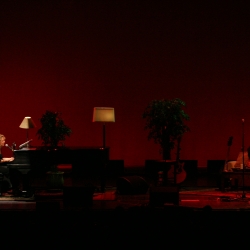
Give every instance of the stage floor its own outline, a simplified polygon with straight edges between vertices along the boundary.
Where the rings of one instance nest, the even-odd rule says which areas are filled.
[[[179,187],[179,207],[190,208],[194,210],[209,209],[215,211],[228,211],[250,211],[250,190],[233,190],[228,188],[223,191],[217,187],[218,176],[208,176],[205,171],[200,171],[199,175],[193,178],[187,178]],[[117,191],[117,180],[120,176],[110,176],[106,181],[106,188],[104,193],[100,192],[100,180],[86,180],[74,178],[70,174],[64,176],[64,186],[81,186],[85,183],[91,181],[96,188],[93,198],[92,210],[113,210],[117,208],[122,208],[127,209],[132,207],[149,206],[150,194],[148,193],[141,195],[120,195]],[[44,177],[43,179],[36,179],[33,184],[33,188],[36,190],[34,196],[29,198],[11,197],[7,194],[0,198],[0,210],[35,211],[37,208],[37,203],[47,203],[51,202],[60,203],[59,209],[64,210],[62,190],[57,192],[47,192],[45,188],[46,184]],[[124,176],[142,176],[151,188],[154,184],[151,178],[145,175],[142,168],[126,168],[125,170]],[[177,206],[167,202],[164,207]]]
[[[206,245],[211,243],[213,247],[218,245],[218,240],[223,241],[224,246],[227,242],[231,247],[231,240],[240,239],[247,232],[247,237],[242,239],[248,239],[248,232],[244,228],[250,224],[250,191],[245,189],[243,198],[243,191],[228,190],[222,191],[216,187],[216,180],[202,176],[197,179],[188,180],[184,185],[180,186],[179,195],[179,205],[167,203],[159,207],[153,207],[149,206],[150,197],[149,193],[138,195],[120,195],[116,189],[116,179],[108,180],[104,194],[100,191],[100,187],[95,190],[93,197],[93,203],[91,207],[73,206],[64,207],[63,202],[63,191],[49,192],[44,189],[44,183],[37,182],[35,197],[25,198],[5,196],[0,198],[0,215],[3,224],[8,226],[3,238],[13,239],[13,234],[17,242],[28,240],[19,233],[24,231],[31,238],[46,245],[51,244],[51,239],[55,240],[56,246],[65,246],[65,242],[70,242],[70,246],[86,246],[87,241],[91,245],[99,243],[108,247],[116,241],[122,246],[127,243],[129,247],[137,241],[140,247],[149,246],[150,242],[155,246],[156,242],[163,246],[172,245],[173,239],[176,244],[185,243],[185,248],[188,244],[200,246],[197,239],[203,239]],[[65,179],[65,185],[82,185],[82,181],[76,182],[70,179]],[[146,179],[151,184],[150,180]]]
[[[46,196],[44,191],[43,196],[40,200],[3,200],[0,199],[0,214],[3,224],[8,226],[4,238],[8,237],[17,239],[22,231],[39,242],[50,243],[49,234],[56,240],[56,245],[64,246],[65,240],[76,243],[83,246],[88,242],[92,244],[100,242],[107,245],[114,244],[114,240],[121,242],[126,242],[130,245],[136,241],[143,245],[148,246],[150,239],[154,246],[156,241],[164,246],[167,242],[175,240],[178,244],[183,242],[193,245],[196,238],[195,244],[197,244],[197,239],[203,239],[206,244],[214,242],[215,245],[220,240],[224,243],[230,243],[232,234],[238,240],[246,233],[245,228],[250,223],[250,193],[246,193],[246,198],[242,199],[242,191],[232,191],[222,192],[215,188],[193,188],[180,190],[179,195],[179,206],[169,203],[165,203],[164,206],[151,208],[149,205],[149,194],[139,195],[117,195],[115,188],[110,188],[104,193],[94,193],[92,206],[88,208],[80,206],[63,207],[62,193],[57,193],[54,198],[51,194]],[[11,231],[11,235],[7,233]],[[22,236],[19,240],[23,240]]]
[[[194,210],[210,209],[214,211],[250,211],[250,194],[249,190],[243,192],[242,190],[236,191],[230,191],[223,192],[216,188],[200,188],[191,187],[187,188],[181,188],[179,192],[179,207],[191,208]],[[137,195],[120,195],[117,192],[115,187],[108,188],[104,193],[96,192],[93,196],[93,204],[91,208],[94,210],[113,210],[119,208],[128,209],[132,207],[149,206],[150,197],[149,193]],[[39,198],[34,197],[26,198],[6,196],[0,197],[0,210],[32,211],[36,210],[36,206],[37,202],[46,203],[56,202],[60,203],[60,210],[64,210],[63,201],[63,193],[60,191],[52,193],[42,189],[37,196]],[[170,202],[166,202],[163,207],[177,206]],[[81,209],[81,207],[74,207],[71,209]]]
[[[188,190],[186,188],[180,190],[179,195],[179,206],[182,207],[192,208],[196,210],[211,208],[211,210],[226,211],[235,211],[250,210],[250,191],[229,191],[223,192],[218,189],[214,188],[193,188]],[[93,209],[114,209],[118,206],[122,207],[126,209],[135,206],[149,206],[149,194],[141,195],[120,195],[115,193],[115,191],[109,190],[103,194],[101,193],[96,193],[94,196],[94,202]],[[176,205],[170,203],[165,203],[164,206],[167,207]]]
[[[223,192],[218,189],[214,188],[209,188],[205,189],[201,189],[181,191],[180,194],[180,206],[198,208],[204,208],[209,205],[213,210],[233,210],[238,211],[250,209],[250,193],[242,190],[236,191],[229,191]]]

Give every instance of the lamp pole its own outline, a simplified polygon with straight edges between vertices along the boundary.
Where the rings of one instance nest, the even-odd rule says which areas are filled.
[[[104,122],[103,124],[103,148],[107,147],[106,146],[106,127]]]
[[[244,156],[244,150],[245,152],[244,145],[244,119],[242,119],[242,160],[243,170],[242,168],[243,172],[242,170],[243,185],[243,189],[242,198],[246,198],[245,189],[245,180],[244,182],[245,174],[245,170],[244,161],[245,163]]]

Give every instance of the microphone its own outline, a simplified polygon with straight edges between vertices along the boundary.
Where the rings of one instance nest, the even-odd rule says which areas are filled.
[[[7,144],[4,145],[7,147],[12,151],[14,150]]]
[[[19,146],[19,149],[21,149],[29,144],[29,142],[33,141],[32,140],[32,139],[24,143]]]
[[[242,119],[242,123],[244,123],[244,119]]]

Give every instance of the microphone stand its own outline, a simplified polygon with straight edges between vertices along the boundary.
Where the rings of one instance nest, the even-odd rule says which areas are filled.
[[[245,171],[244,156],[244,150],[245,152],[244,147],[244,119],[242,119],[242,151],[243,157],[242,155],[243,169],[242,174],[243,184],[242,182],[243,186],[243,190],[242,197],[244,199],[246,198],[245,189],[245,183],[244,179],[245,175]]]
[[[244,153],[245,149],[243,148],[245,147],[244,144],[244,119],[242,119],[242,166],[243,164],[242,173],[242,190],[243,188],[242,196],[239,198],[235,200],[242,201],[242,200],[244,201],[248,201],[250,200],[246,197],[245,188],[245,179],[244,181],[245,175],[245,166],[244,161],[245,163],[244,158],[245,158]]]

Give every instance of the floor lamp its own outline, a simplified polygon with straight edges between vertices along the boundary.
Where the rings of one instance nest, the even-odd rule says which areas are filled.
[[[106,122],[115,122],[115,115],[114,108],[110,107],[94,107],[93,114],[93,122],[102,122],[103,124],[103,148],[107,147],[106,146],[106,130],[105,126]]]
[[[26,141],[27,139],[27,143],[29,141],[29,129],[37,127],[36,126],[34,122],[31,117],[24,117],[24,118],[19,127],[23,129],[26,129],[27,130],[26,137],[27,135]],[[26,144],[28,145],[25,147],[29,147],[29,143]]]

